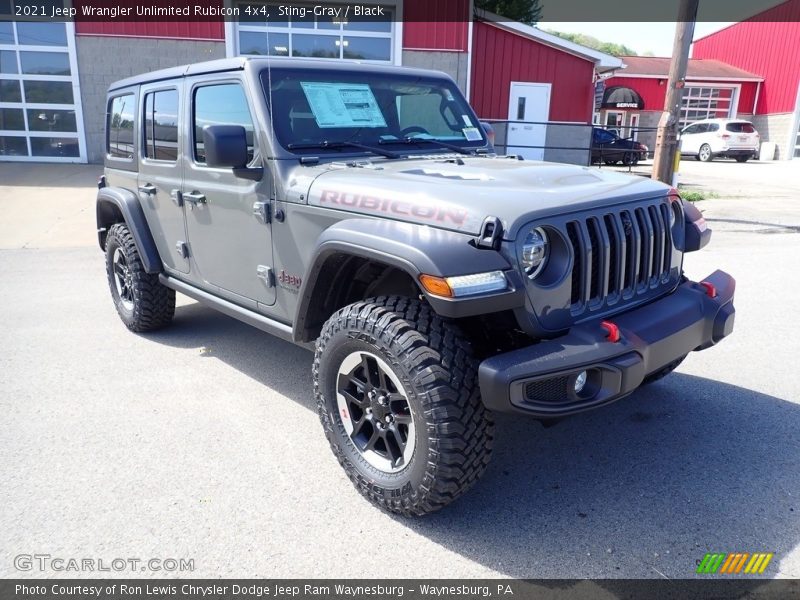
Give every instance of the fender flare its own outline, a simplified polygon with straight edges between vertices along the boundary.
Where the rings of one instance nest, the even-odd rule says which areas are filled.
[[[109,228],[120,221],[119,214],[132,234],[146,273],[161,273],[163,269],[162,262],[139,200],[135,194],[126,189],[114,187],[105,187],[98,191],[96,206],[96,212],[98,235],[98,241],[101,249],[105,250],[106,238]]]
[[[302,282],[294,320],[294,335],[297,340],[304,340],[308,335],[308,319],[319,285],[320,273],[329,258],[336,255],[356,256],[377,261],[407,273],[418,284],[418,277],[423,274],[445,277],[500,270],[506,271],[510,290],[483,296],[456,299],[433,296],[420,287],[420,294],[424,295],[436,312],[442,316],[454,318],[504,310],[524,304],[524,288],[508,261],[498,251],[476,248],[472,243],[474,236],[407,223],[388,221],[380,219],[355,218],[341,221],[323,231],[317,240],[315,249]]]
[[[690,202],[685,200],[681,200],[685,217],[684,246],[684,253],[697,251],[705,247],[711,239],[712,231],[708,226],[700,210]]]

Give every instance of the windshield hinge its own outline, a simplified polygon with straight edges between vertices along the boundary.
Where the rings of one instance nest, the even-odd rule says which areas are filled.
[[[487,216],[481,227],[479,235],[475,241],[477,248],[492,249],[499,249],[499,245],[502,238],[503,230],[502,224],[499,218],[492,216]]]
[[[263,224],[269,224],[271,221],[271,207],[270,203],[264,202],[255,202],[253,205],[253,213],[259,222]]]

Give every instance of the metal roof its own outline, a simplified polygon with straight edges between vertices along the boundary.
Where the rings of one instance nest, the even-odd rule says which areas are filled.
[[[690,58],[687,69],[687,78],[696,79],[708,79],[717,80],[721,79],[745,81],[763,81],[762,77],[730,65],[722,61],[711,59],[696,59]],[[660,77],[667,78],[670,66],[671,57],[664,57],[625,56],[621,58],[627,66],[623,71],[615,75],[624,77]]]

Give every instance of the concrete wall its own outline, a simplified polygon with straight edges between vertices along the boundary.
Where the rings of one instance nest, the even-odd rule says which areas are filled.
[[[437,70],[445,72],[455,80],[461,90],[466,94],[468,69],[469,62],[467,53],[459,52],[427,51],[420,51],[404,50],[402,54],[402,62],[403,66]]]
[[[588,166],[590,159],[590,153],[592,125],[580,125],[552,123],[547,125],[544,157],[545,161],[565,163]],[[567,148],[578,148],[577,150]]]
[[[76,45],[87,148],[87,158],[89,163],[102,163],[104,155],[105,102],[107,89],[112,82],[130,76],[158,69],[225,57],[225,43],[221,42],[90,36],[76,36]]]
[[[781,160],[787,160],[792,158],[796,132],[791,131],[794,121],[794,114],[790,113],[785,113],[781,114],[757,115],[748,118],[754,125],[761,137],[762,142],[766,141],[773,142],[777,145],[776,159]]]

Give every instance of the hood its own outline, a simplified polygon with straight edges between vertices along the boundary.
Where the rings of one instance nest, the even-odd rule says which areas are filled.
[[[309,167],[298,167],[305,177],[293,174],[296,180],[312,181],[308,190],[308,204],[366,215],[377,216],[477,235],[486,216],[498,217],[502,221],[506,239],[514,239],[522,226],[534,220],[609,205],[666,195],[669,186],[641,177],[625,175],[608,170],[570,165],[532,161],[522,161],[509,157],[444,157],[440,156],[348,165],[334,163]]]

